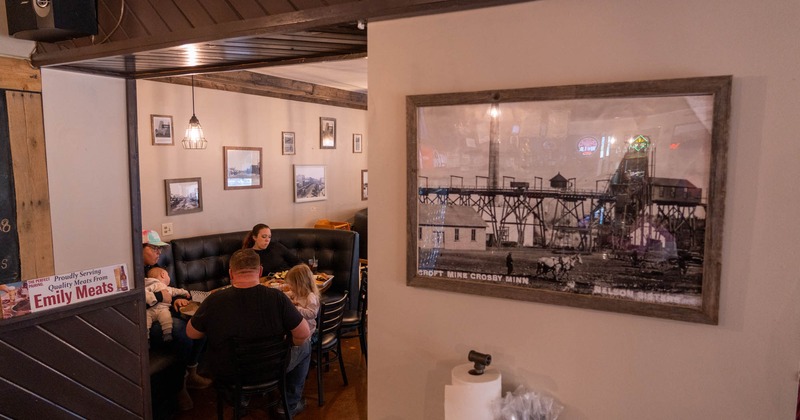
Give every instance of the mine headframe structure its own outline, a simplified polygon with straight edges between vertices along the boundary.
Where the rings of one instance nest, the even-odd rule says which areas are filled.
[[[645,221],[664,229],[674,236],[681,244],[681,248],[696,248],[702,245],[704,228],[697,218],[696,209],[705,207],[702,201],[702,188],[695,187],[690,181],[683,179],[653,177],[654,170],[647,148],[639,149],[631,148],[622,159],[618,168],[609,182],[608,191],[614,200],[611,234],[614,247],[624,247],[626,238]]]

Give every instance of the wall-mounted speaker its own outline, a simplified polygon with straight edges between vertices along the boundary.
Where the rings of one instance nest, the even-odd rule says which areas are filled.
[[[15,38],[46,42],[53,42],[97,34],[97,19],[96,0],[5,0],[9,34]]]

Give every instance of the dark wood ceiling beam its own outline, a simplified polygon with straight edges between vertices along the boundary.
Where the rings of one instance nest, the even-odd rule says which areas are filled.
[[[33,54],[31,58],[32,64],[38,67],[71,63],[118,55],[131,55],[140,52],[171,48],[183,45],[209,42],[221,39],[243,38],[269,34],[288,33],[355,21],[360,19],[377,20],[456,11],[531,1],[526,0],[409,0],[402,2],[394,0],[371,0],[367,1],[352,1],[347,3],[239,21],[219,23],[186,30],[182,30],[164,34],[141,37],[111,43]]]
[[[331,87],[244,71],[228,72],[194,76],[194,86],[231,92],[283,99],[363,110],[367,110],[367,94],[348,91]],[[152,79],[154,81],[191,86],[191,78],[185,77],[168,77]]]

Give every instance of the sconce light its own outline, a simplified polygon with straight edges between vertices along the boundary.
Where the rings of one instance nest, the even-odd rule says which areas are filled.
[[[203,131],[198,119],[195,114],[194,80],[194,76],[192,74],[192,102],[193,114],[189,121],[188,127],[186,130],[184,139],[182,141],[183,149],[205,149],[207,145],[207,141],[204,137]]]

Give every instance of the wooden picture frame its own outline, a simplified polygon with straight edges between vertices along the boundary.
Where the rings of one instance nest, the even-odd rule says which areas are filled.
[[[712,324],[718,323],[723,218],[732,79],[731,75],[679,79],[408,96],[407,103],[408,219],[407,285],[411,286]]]
[[[282,155],[294,155],[296,152],[296,147],[295,132],[282,132]]]
[[[294,189],[294,202],[298,203],[314,201],[327,200],[328,193],[326,182],[326,166],[322,165],[293,165],[294,174],[293,179]]]
[[[201,178],[198,177],[194,178],[165,179],[166,215],[171,216],[199,212],[203,211],[202,188]]]
[[[174,145],[174,128],[172,116],[168,115],[161,115],[151,114],[151,137],[152,145],[165,146],[170,145]]]
[[[223,146],[224,168],[224,189],[229,190],[262,188],[262,148],[258,147],[241,147]]]
[[[336,149],[336,119],[327,117],[320,117],[320,149]]]
[[[353,134],[353,153],[362,153],[362,146],[363,148],[362,140],[363,142],[362,134]]]
[[[364,169],[365,170],[361,170],[361,200],[363,201],[368,199],[368,170]]]

